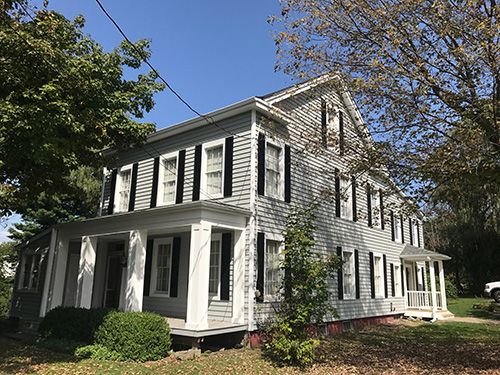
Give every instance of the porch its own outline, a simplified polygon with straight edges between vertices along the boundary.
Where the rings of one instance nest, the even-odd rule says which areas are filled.
[[[156,208],[143,211],[96,218],[79,223],[64,224],[58,228],[56,238],[52,238],[49,254],[49,267],[47,288],[44,292],[40,315],[59,305],[89,308],[94,307],[106,307],[129,311],[151,311],[164,315],[171,325],[171,334],[195,338],[226,333],[245,331],[247,327],[244,314],[244,274],[245,232],[248,214],[246,210],[210,202],[191,202],[184,204]]]
[[[451,259],[448,256],[409,245],[406,245],[400,256],[403,261],[404,277],[405,303],[405,316],[417,318],[422,318],[436,320],[441,320],[454,316],[447,309],[447,305],[445,283],[443,261]]]

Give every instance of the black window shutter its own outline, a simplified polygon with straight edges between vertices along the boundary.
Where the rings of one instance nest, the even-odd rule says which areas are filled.
[[[266,139],[264,133],[259,133],[258,138],[258,195],[265,195],[265,157]]]
[[[153,178],[151,195],[150,204],[150,208],[152,208],[156,207],[157,201],[158,187],[159,171],[160,161],[160,157],[156,157],[154,160],[153,173]]]
[[[410,218],[408,218],[409,226],[409,235],[410,243],[412,246],[414,242],[413,240],[412,223],[412,219]]]
[[[144,296],[149,296],[151,276],[152,259],[153,245],[153,240],[148,238],[146,248],[146,252],[144,280],[144,288],[143,292]]]
[[[290,203],[291,201],[291,149],[289,145],[285,145],[284,150],[285,150],[284,159],[284,188],[285,202]]]
[[[381,229],[384,230],[385,226],[384,210],[383,193],[381,189],[379,189],[380,208],[380,215],[381,225]]]
[[[372,222],[372,218],[371,191],[371,185],[369,184],[368,183],[366,188],[367,192],[367,210],[368,226],[372,227],[373,223]]]
[[[180,251],[181,237],[173,237],[172,260],[171,269],[170,292],[170,297],[178,297],[178,289],[179,267]]]
[[[132,167],[131,184],[130,190],[129,207],[128,211],[134,211],[135,207],[136,188],[137,184],[138,164],[139,163],[134,163]]]
[[[194,171],[193,182],[192,201],[198,201],[200,198],[201,172],[202,150],[202,145],[198,145],[195,147],[194,162]]]
[[[422,267],[421,270],[422,275],[422,279],[423,291],[426,291],[427,287],[426,283],[426,279],[424,269],[424,267]]]
[[[231,251],[231,245],[232,237],[231,233],[222,233],[221,256],[221,266],[220,281],[221,285],[220,294],[220,300],[229,300],[230,290],[230,273]]]
[[[183,201],[184,188],[185,168],[185,162],[186,150],[184,149],[179,151],[178,160],[177,174],[176,191],[176,204],[184,202]]]
[[[418,221],[416,222],[417,230],[417,242],[419,248],[421,246],[420,239],[420,226]]]
[[[404,264],[402,262],[400,267],[401,269],[401,288],[402,296],[406,295],[405,294],[405,280],[404,276],[405,272]]]
[[[110,185],[111,183],[110,190],[110,194],[109,198],[107,211],[108,215],[109,215],[113,214],[114,208],[114,200],[115,196],[116,188],[117,175],[118,171],[117,169],[113,169],[111,175],[111,180]]]
[[[404,219],[402,214],[400,214],[401,231],[401,240],[403,244],[405,242],[404,233]]]
[[[328,143],[327,136],[327,114],[326,101],[322,99],[321,102],[321,137],[322,145],[326,148]]]
[[[338,269],[338,298],[339,300],[343,300],[343,266]],[[342,260],[342,249],[341,247],[337,247],[337,256],[339,256]]]
[[[359,299],[360,297],[360,281],[359,262],[359,252],[356,248],[354,251],[355,261],[355,287],[356,299]]]
[[[384,286],[385,298],[388,298],[388,284],[387,265],[387,261],[385,253],[383,256],[383,265],[384,271],[383,269],[384,279]]]
[[[392,241],[395,241],[395,237],[394,218],[394,214],[392,210],[390,212],[391,228],[391,237]]]
[[[357,210],[356,191],[356,181],[355,177],[352,177],[352,209],[353,221],[357,222]]]
[[[262,232],[258,232],[257,237],[257,289],[260,294],[256,299],[259,302],[263,302],[264,298],[264,256],[265,238],[265,234]]]
[[[391,281],[391,289],[392,295],[394,298],[395,294],[395,281],[394,268],[394,264],[392,263],[390,263]]]
[[[232,197],[233,177],[233,153],[234,137],[230,136],[225,139],[225,150],[224,173],[224,197]]]
[[[418,285],[419,285],[418,274],[418,268],[416,264],[415,265],[415,276],[416,288],[417,292],[419,290]]]
[[[369,252],[370,268],[370,276],[371,294],[371,298],[375,298],[375,284],[374,265],[374,257],[373,252]]]
[[[341,204],[340,179],[340,171],[337,169],[335,169],[335,211],[336,217],[340,217],[341,215]]]
[[[341,157],[343,154],[344,156],[344,141],[345,143],[344,129],[343,112],[341,111],[339,111],[339,149]]]

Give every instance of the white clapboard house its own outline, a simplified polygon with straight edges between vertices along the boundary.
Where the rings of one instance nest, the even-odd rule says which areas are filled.
[[[286,217],[293,206],[305,204],[331,190],[338,199],[322,199],[318,210],[317,251],[340,254],[345,262],[343,268],[332,282],[333,300],[339,316],[331,325],[403,315],[435,319],[449,317],[446,302],[443,263],[449,257],[424,249],[422,215],[408,216],[395,209],[405,196],[384,194],[387,186],[379,179],[370,177],[363,185],[353,177],[345,177],[346,162],[353,154],[345,151],[362,142],[369,142],[369,135],[348,92],[340,92],[331,83],[337,77],[326,75],[262,97],[253,97],[151,134],[143,146],[118,153],[115,164],[106,169],[99,216],[82,221],[57,225],[19,246],[20,261],[16,276],[11,313],[28,327],[37,323],[49,310],[57,306],[109,307],[132,311],[152,311],[167,317],[173,334],[180,337],[197,338],[239,332],[252,332],[270,311],[280,284],[279,263]],[[325,148],[320,152],[307,151],[312,138]]]

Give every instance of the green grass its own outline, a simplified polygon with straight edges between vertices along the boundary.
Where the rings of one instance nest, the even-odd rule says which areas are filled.
[[[474,309],[473,306],[479,304],[486,306],[494,301],[489,299],[474,297],[463,297],[459,298],[453,299],[448,299],[447,303],[448,305],[448,310],[456,316],[461,317],[472,317],[488,319],[500,319],[500,317],[484,309]]]
[[[450,374],[455,373],[475,373],[496,374],[500,366],[500,325],[495,324],[445,323],[415,323],[410,326],[404,324],[370,327],[361,332],[333,336],[324,341],[321,346],[322,361],[307,369],[305,373],[328,373],[332,374],[349,373],[378,374],[386,372],[411,374],[430,373]],[[41,347],[0,337],[0,373],[82,374],[192,374],[301,374],[303,370],[287,367],[279,367],[265,358],[260,350],[241,349],[207,353],[196,359],[181,361],[171,358],[153,362],[143,363],[84,360],[79,361],[70,355],[53,352]]]

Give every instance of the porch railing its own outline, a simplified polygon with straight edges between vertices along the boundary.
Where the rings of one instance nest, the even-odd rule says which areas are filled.
[[[430,291],[407,291],[407,307],[415,309],[432,309],[432,297]],[[436,301],[437,305],[436,307],[438,310],[442,308],[441,300],[441,296],[440,292],[436,292]]]

